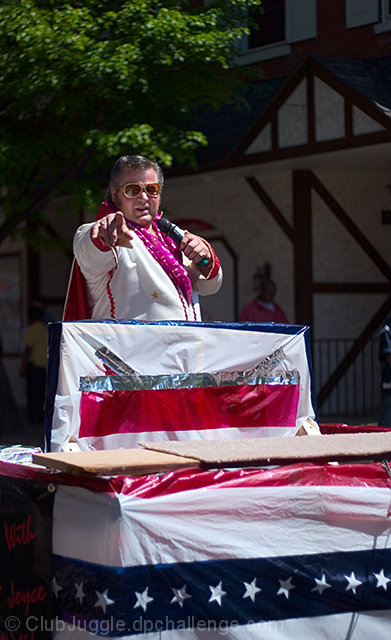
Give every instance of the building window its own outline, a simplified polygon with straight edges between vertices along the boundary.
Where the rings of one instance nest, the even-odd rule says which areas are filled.
[[[374,33],[380,33],[386,31],[391,30],[391,0],[360,0],[360,3],[356,0],[346,0],[345,4],[346,14],[346,28],[349,29],[370,24],[374,24]]]
[[[241,41],[241,53],[235,61],[239,64],[248,64],[291,54],[290,44],[316,37],[316,0],[262,0],[263,14],[254,13],[252,17],[258,27],[250,28],[250,34]]]
[[[384,12],[384,17],[387,18],[391,18],[391,0],[383,0],[380,4],[384,6],[382,8]]]
[[[248,49],[259,47],[282,41],[285,41],[285,0],[263,0],[262,5],[264,11],[263,15],[258,12],[251,16],[257,26],[250,27],[250,33],[247,44]]]
[[[375,33],[380,33],[386,31],[391,30],[391,0],[379,0],[379,22],[375,25],[374,29]]]

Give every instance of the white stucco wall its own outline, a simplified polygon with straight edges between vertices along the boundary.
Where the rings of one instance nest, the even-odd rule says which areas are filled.
[[[217,235],[224,235],[238,257],[239,308],[253,297],[252,276],[257,266],[269,261],[272,266],[272,276],[278,287],[276,298],[285,310],[290,321],[294,322],[293,252],[291,243],[241,175],[227,172],[167,180],[164,196],[164,203],[170,216],[180,218],[195,218],[207,221],[216,227]],[[391,196],[385,185],[391,184],[391,176],[388,172],[325,171],[316,171],[317,177],[385,260],[389,261],[391,234],[391,227],[381,223],[381,210],[391,208]],[[387,282],[385,277],[341,224],[314,190],[312,196],[313,218],[313,261],[314,281],[321,282]],[[313,333],[317,338],[330,337],[357,337],[385,298],[385,294],[319,294],[315,295]],[[251,172],[251,167],[247,174],[256,177],[285,218],[292,225],[292,171],[275,172]]]
[[[387,279],[318,196],[313,194],[313,254],[314,280],[321,282],[353,282],[386,283]],[[381,210],[391,208],[391,197],[386,187],[391,181],[390,173],[347,172],[317,172],[317,176],[339,204],[386,262],[390,261],[391,225],[383,225],[381,219]],[[317,337],[357,337],[386,298],[386,294],[376,294],[338,294],[317,295],[314,308],[314,332]]]
[[[277,299],[284,308],[289,318],[293,320],[292,250],[290,241],[281,233],[278,226],[243,177],[237,176],[224,178],[220,175],[215,178],[210,174],[188,180],[183,178],[169,180],[165,189],[163,207],[172,218],[194,218],[207,221],[217,229],[213,235],[224,236],[238,258],[238,279],[239,309],[255,295],[252,286],[252,277],[257,267],[269,261],[272,267],[272,276],[278,287]],[[274,194],[275,203],[290,220],[291,214],[291,179],[289,173],[279,176],[268,175],[262,182],[265,189]]]

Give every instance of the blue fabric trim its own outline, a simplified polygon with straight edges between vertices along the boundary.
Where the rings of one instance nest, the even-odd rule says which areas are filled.
[[[60,348],[63,322],[48,323],[48,352],[50,356],[48,360],[45,408],[45,418],[46,450],[50,452],[51,448],[51,435],[55,398],[57,390],[58,382],[60,359]]]
[[[219,560],[126,567],[109,567],[54,555],[54,572],[56,584],[61,588],[57,594],[57,615],[68,622],[83,621],[111,621],[110,637],[119,637],[148,631],[181,628],[199,628],[199,624],[212,621],[218,625],[242,625],[254,622],[329,615],[340,613],[390,609],[391,575],[391,549],[336,552],[291,556]],[[98,604],[99,594],[105,594],[109,600],[105,608]],[[83,597],[77,598],[76,585],[82,585]],[[139,602],[142,594],[146,596],[144,600],[145,607]]]
[[[70,324],[108,324],[139,325],[164,326],[179,326],[202,327],[221,329],[229,329],[249,331],[255,331],[267,333],[278,333],[292,335],[303,333],[309,330],[309,327],[302,325],[291,325],[275,323],[255,323],[237,322],[233,323],[219,322],[200,322],[196,321],[192,322],[188,321],[149,321],[127,320],[120,320],[107,319],[103,320],[82,320],[74,322],[66,322],[60,323],[65,325]]]
[[[315,382],[312,369],[311,343],[310,332],[309,326],[307,330],[304,335],[305,345],[308,367],[310,378],[311,400],[312,407],[314,412],[315,419],[318,423],[318,415],[317,398],[315,386]]]

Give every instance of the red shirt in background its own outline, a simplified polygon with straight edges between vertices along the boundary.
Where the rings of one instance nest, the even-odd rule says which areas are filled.
[[[267,323],[271,322],[280,323],[288,323],[287,317],[281,307],[276,302],[268,303],[263,302],[257,298],[256,298],[243,307],[242,311],[240,312],[239,321],[248,322],[254,322]]]

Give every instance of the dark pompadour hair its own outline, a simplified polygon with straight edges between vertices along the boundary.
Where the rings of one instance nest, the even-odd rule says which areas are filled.
[[[107,195],[107,200],[111,203],[111,188],[115,188],[119,186],[121,181],[121,176],[124,171],[131,170],[147,170],[152,168],[156,173],[160,189],[163,189],[164,178],[162,169],[158,163],[143,156],[139,155],[121,155],[116,161],[111,171],[109,185]]]

